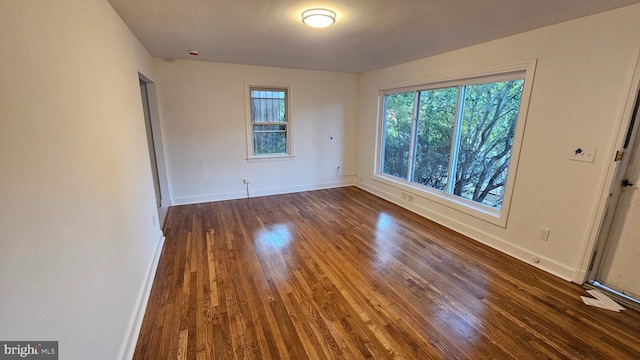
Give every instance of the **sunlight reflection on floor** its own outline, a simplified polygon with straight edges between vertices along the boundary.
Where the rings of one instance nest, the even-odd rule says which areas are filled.
[[[393,260],[397,252],[396,245],[389,237],[389,236],[397,231],[398,225],[393,218],[385,213],[383,212],[379,214],[376,225],[376,230],[374,238],[376,253],[376,260],[382,264],[386,264],[388,260]]]
[[[277,224],[268,226],[266,229],[259,230],[255,236],[256,244],[265,250],[274,249],[282,250],[284,248],[288,247],[291,241],[291,232],[289,228],[289,224]]]

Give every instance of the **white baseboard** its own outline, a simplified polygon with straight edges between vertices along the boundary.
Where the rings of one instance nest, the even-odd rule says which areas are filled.
[[[300,185],[278,188],[256,189],[249,188],[249,195],[251,198],[256,197],[266,196],[307,191],[341,187],[350,186],[354,185],[355,181],[351,177],[347,177],[344,179],[340,179],[339,181],[324,183]],[[185,205],[210,202],[219,201],[239,199],[247,198],[247,191],[242,192],[213,194],[185,197],[171,199],[173,205]]]
[[[341,180],[335,182],[316,184],[305,185],[282,188],[275,188],[259,190],[250,192],[250,196],[253,197],[268,196],[282,194],[301,192],[342,187],[355,185],[353,180]]]
[[[238,192],[234,193],[222,193],[202,195],[184,197],[174,198],[172,200],[172,205],[174,206],[195,204],[202,203],[219,201],[239,199],[246,198],[246,192]]]
[[[579,277],[576,273],[577,270],[566,266],[546,257],[532,252],[519,246],[512,244],[492,235],[467,225],[458,220],[451,217],[445,216],[421,205],[404,201],[396,196],[372,185],[359,182],[355,185],[374,195],[382,198],[417,214],[453,230],[481,243],[512,257],[532,265],[560,278],[567,281],[576,281]],[[537,264],[535,260],[539,261]]]
[[[128,325],[119,351],[117,359],[122,360],[128,360],[132,359],[134,353],[150,294],[156,271],[164,243],[165,237],[161,234],[156,247],[154,255],[148,269],[142,286],[140,290]]]
[[[585,283],[587,280],[587,271],[585,270],[576,269],[574,272],[573,278],[572,280],[573,282],[581,285]]]

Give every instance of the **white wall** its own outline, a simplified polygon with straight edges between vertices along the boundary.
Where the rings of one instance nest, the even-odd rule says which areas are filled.
[[[153,79],[150,57],[117,15],[106,0],[0,0],[0,199],[0,340],[59,340],[61,359],[115,359],[126,346],[129,332],[136,338],[134,321],[156,250],[162,239],[157,220],[138,80],[138,70]]]
[[[585,269],[580,269],[583,253],[589,244],[590,228],[600,209],[598,203],[613,154],[619,127],[623,121],[623,104],[627,97],[635,53],[640,43],[640,4],[617,10],[540,29],[417,61],[366,73],[360,77],[358,170],[363,176],[362,187],[480,241],[529,262],[536,256],[541,259],[539,266],[568,280],[580,281]],[[516,63],[538,58],[537,67],[511,209],[506,230],[417,196],[415,203],[409,204],[400,199],[401,190],[372,180],[376,136],[378,87],[398,81],[434,78],[467,72],[472,69],[486,68]],[[595,163],[569,161],[571,150],[578,146],[597,148]],[[537,238],[540,225],[552,229],[547,242]]]
[[[390,68],[359,75],[176,60],[153,60],[105,0],[69,0],[61,3],[42,0],[0,0],[0,194],[3,200],[0,210],[0,340],[60,340],[61,359],[114,359],[130,350],[156,257],[162,241],[155,205],[138,84],[138,70],[157,84],[171,195],[177,204],[246,196],[242,178],[252,178],[251,194],[260,195],[349,184],[353,177],[335,177],[335,166],[341,165],[345,174],[362,174],[362,187],[524,260],[539,255],[541,267],[570,280],[577,272],[593,218],[597,218],[598,202],[623,117],[622,112],[635,51],[640,42],[640,4]],[[505,230],[418,197],[414,204],[402,203],[399,190],[371,180],[374,160],[378,86],[399,81],[440,76],[534,59],[539,59],[509,222]],[[287,161],[246,162],[245,80],[286,84],[293,87],[291,108],[295,159]],[[595,164],[572,162],[567,157],[575,146],[598,148]],[[552,228],[547,243],[536,238],[540,225]]]
[[[344,175],[353,175],[355,171],[357,104],[357,75],[353,74],[273,68],[183,60],[154,59],[162,125],[164,137],[171,196],[174,204],[180,204],[246,197],[246,189],[243,179],[250,178],[253,182],[250,186],[251,196],[264,195],[337,186],[352,183],[353,176],[336,177],[335,168],[340,164]],[[245,81],[291,85],[290,102],[293,148],[296,157],[292,160],[257,162],[247,162],[247,147],[245,105]],[[331,133],[335,140],[327,139]]]

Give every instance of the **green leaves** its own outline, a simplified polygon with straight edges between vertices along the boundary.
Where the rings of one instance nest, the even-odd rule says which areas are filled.
[[[524,80],[523,79],[387,94],[385,98],[381,172],[500,209],[502,202]]]
[[[384,127],[385,135],[385,145],[383,151],[383,162],[382,164],[383,172],[396,177],[407,178],[409,152],[411,144],[411,132],[413,113],[413,107],[414,97],[413,92],[405,92],[392,94],[385,96],[385,123]]]

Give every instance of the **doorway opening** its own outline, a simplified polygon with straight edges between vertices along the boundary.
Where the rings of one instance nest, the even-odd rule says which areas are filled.
[[[161,131],[158,116],[155,86],[151,80],[139,73],[139,80],[141,99],[143,109],[150,164],[154,189],[159,222],[161,229],[165,218],[168,207],[170,203],[168,200],[168,183],[162,141]]]
[[[633,309],[640,310],[640,279],[637,272],[637,267],[640,261],[640,196],[640,84],[636,84],[635,101],[621,149],[617,153],[615,159],[617,166],[609,193],[609,196],[595,251],[592,258],[587,280],[584,286],[600,289],[622,304]]]

